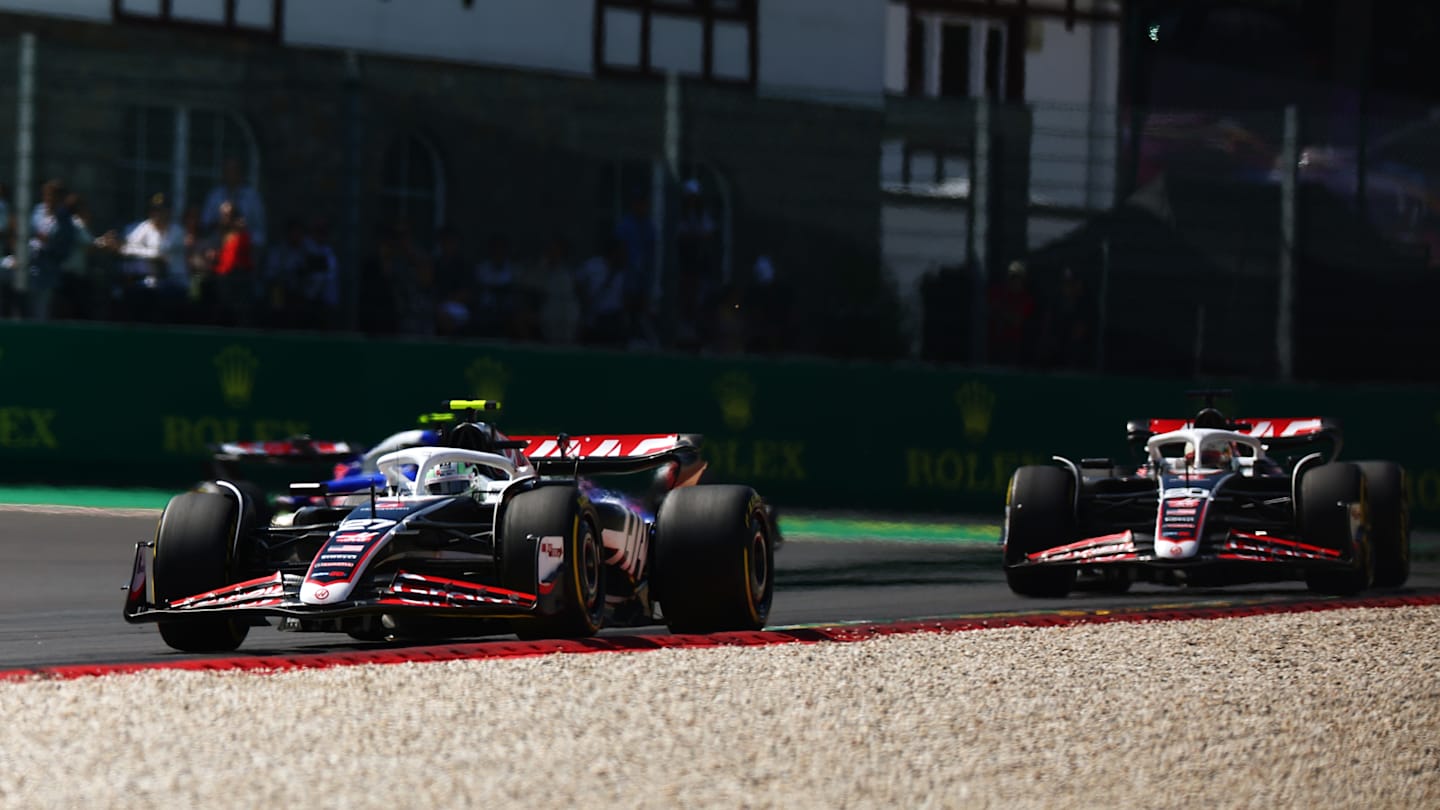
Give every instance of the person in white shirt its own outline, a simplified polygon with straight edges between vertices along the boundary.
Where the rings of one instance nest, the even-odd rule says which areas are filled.
[[[185,236],[184,230],[172,221],[169,207],[163,194],[156,194],[151,199],[149,217],[134,227],[126,236],[119,253],[125,258],[121,268],[132,283],[138,283],[146,287],[180,290],[188,288]]]
[[[511,257],[509,240],[503,235],[497,234],[489,239],[489,256],[477,264],[473,276],[470,301],[470,331],[484,337],[509,337],[512,331],[510,327],[515,313],[515,289],[518,272],[515,264]]]
[[[581,341],[587,345],[610,346],[623,346],[630,336],[630,323],[626,294],[629,278],[626,247],[618,238],[606,238],[600,253],[583,263],[576,271],[576,289],[581,307]]]
[[[526,278],[533,298],[537,304],[540,335],[548,343],[563,345],[573,344],[577,340],[581,314],[579,297],[577,293],[577,269],[570,260],[568,243],[558,236],[550,240],[533,275]]]

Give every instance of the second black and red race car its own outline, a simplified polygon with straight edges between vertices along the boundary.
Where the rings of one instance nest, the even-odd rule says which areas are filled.
[[[1134,420],[1127,434],[1139,462],[1125,466],[1106,458],[1073,460],[1057,456],[1053,465],[1021,466],[1009,483],[1002,540],[1006,578],[1013,592],[1032,597],[1064,597],[1081,581],[1099,590],[1124,591],[1135,581],[1204,586],[1303,579],[1310,590],[1323,594],[1352,594],[1373,586],[1399,586],[1408,579],[1410,537],[1404,469],[1389,461],[1341,462],[1342,435],[1338,421],[1316,417],[1231,420],[1210,402],[1193,418]]]

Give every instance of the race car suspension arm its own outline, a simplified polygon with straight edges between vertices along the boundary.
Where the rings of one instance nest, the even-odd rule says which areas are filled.
[[[433,530],[443,533],[447,541],[446,545],[465,542],[477,543],[488,549],[494,545],[494,528],[477,531],[472,531],[476,524],[470,523],[436,521],[424,518],[413,518],[405,522],[405,528],[395,530],[395,536],[413,538],[421,534],[420,530],[425,529]]]

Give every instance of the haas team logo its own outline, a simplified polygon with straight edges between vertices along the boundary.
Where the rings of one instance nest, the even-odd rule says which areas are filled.
[[[219,380],[222,396],[227,404],[235,408],[242,408],[248,405],[252,397],[255,372],[259,364],[258,359],[247,349],[241,346],[230,346],[218,353],[213,360],[219,374]]]

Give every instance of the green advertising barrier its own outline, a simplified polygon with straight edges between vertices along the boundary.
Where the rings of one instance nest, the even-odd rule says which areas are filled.
[[[299,433],[366,444],[413,425],[417,415],[452,397],[496,398],[506,406],[497,423],[509,433],[702,432],[713,479],[751,483],[780,505],[859,510],[1000,513],[1007,479],[1015,467],[1052,456],[1123,456],[1125,420],[1133,417],[1187,415],[1196,407],[1183,397],[1190,382],[805,361],[547,349],[476,343],[86,325],[40,325],[0,323],[0,451],[6,481],[185,487],[203,474],[207,444],[224,440],[281,438]],[[1345,458],[1392,458],[1408,467],[1416,522],[1440,525],[1440,388],[1244,385],[1236,390],[1233,415],[1339,417],[1346,426]]]

